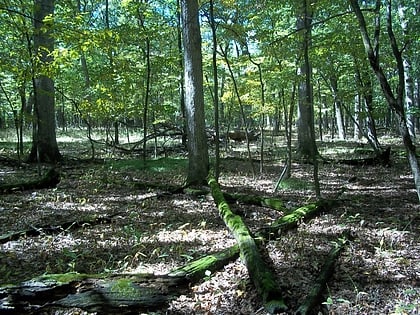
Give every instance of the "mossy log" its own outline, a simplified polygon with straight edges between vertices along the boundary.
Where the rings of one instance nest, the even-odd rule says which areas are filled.
[[[53,309],[77,308],[101,314],[123,314],[158,311],[167,307],[168,303],[180,295],[188,292],[190,284],[202,278],[207,271],[213,273],[229,262],[239,257],[239,250],[236,245],[225,250],[191,262],[184,266],[173,270],[166,275],[142,274],[96,274],[92,275],[75,273],[46,275],[36,278],[16,286],[11,285],[0,287],[0,314],[37,314]]]
[[[305,300],[298,309],[295,315],[306,315],[314,313],[313,310],[316,306],[321,304],[323,300],[322,299],[323,294],[327,286],[328,281],[330,280],[333,275],[334,271],[335,263],[339,257],[341,252],[345,247],[349,239],[349,233],[345,232],[338,239],[334,244],[329,253],[325,261],[319,274],[315,280],[310,291]]]
[[[297,226],[302,220],[311,218],[322,211],[327,211],[331,207],[334,202],[333,200],[321,200],[298,208],[286,215],[281,217],[273,222],[270,226],[260,229],[257,234],[259,237],[268,238],[276,237],[280,235],[283,231],[289,230]]]
[[[193,261],[186,265],[182,267],[172,270],[168,275],[170,276],[185,277],[190,280],[195,281],[203,278],[206,276],[206,272],[213,272],[220,269],[228,263],[239,257],[239,249],[238,245],[234,245],[220,252],[215,253],[211,255],[208,255],[200,259]]]
[[[247,268],[250,277],[258,293],[262,299],[265,309],[270,313],[285,311],[287,307],[282,297],[281,291],[275,280],[275,277],[262,258],[258,251],[257,246],[249,230],[243,221],[240,216],[234,214],[225,200],[217,181],[213,178],[209,176],[208,183],[211,189],[214,200],[218,208],[220,216],[235,238],[239,246],[241,259]]]
[[[25,182],[6,184],[0,185],[0,193],[5,194],[10,193],[16,191],[20,191],[36,189],[52,188],[56,187],[60,180],[60,174],[55,168],[51,168],[46,174],[39,179]]]

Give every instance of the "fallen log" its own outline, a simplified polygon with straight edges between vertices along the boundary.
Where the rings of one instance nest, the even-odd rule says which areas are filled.
[[[191,284],[199,280],[209,271],[213,273],[228,263],[238,258],[240,250],[236,245],[223,251],[209,255],[191,262],[184,266],[173,270],[165,275],[143,274],[96,274],[92,275],[75,273],[46,275],[24,282],[20,285],[0,287],[0,314],[39,314],[54,309],[78,308],[90,312],[97,312],[101,314],[127,314],[158,311],[167,307],[168,303],[182,294],[186,294]]]
[[[15,191],[20,191],[36,189],[53,188],[60,182],[60,174],[55,168],[51,168],[44,176],[39,179],[31,181],[25,182],[6,184],[0,185],[0,193],[5,194],[11,193]]]
[[[219,214],[235,238],[239,246],[241,259],[247,268],[250,277],[258,293],[262,300],[265,309],[270,313],[285,311],[287,307],[282,297],[281,290],[275,281],[275,277],[262,258],[258,251],[257,246],[249,230],[243,221],[240,216],[234,214],[225,200],[218,184],[214,178],[209,177],[208,182],[215,202],[219,210]]]
[[[313,217],[322,211],[327,211],[332,205],[336,201],[323,199],[313,203],[309,204],[298,208],[286,215],[281,217],[273,222],[270,226],[260,229],[257,233],[258,237],[262,237],[267,239],[278,236],[286,230],[289,230],[295,227],[304,219],[308,219]]]
[[[316,306],[322,304],[322,296],[327,286],[328,281],[330,280],[334,272],[335,263],[340,255],[340,254],[345,247],[347,243],[350,238],[348,232],[344,232],[338,239],[333,246],[329,252],[328,256],[325,261],[319,274],[315,280],[313,285],[311,289],[304,302],[301,304],[296,313],[296,315],[306,315],[314,313],[313,310]]]

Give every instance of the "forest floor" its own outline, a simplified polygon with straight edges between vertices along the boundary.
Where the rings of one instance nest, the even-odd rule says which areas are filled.
[[[0,245],[0,284],[17,283],[43,274],[72,272],[89,273],[148,273],[163,274],[192,260],[233,245],[235,241],[220,218],[211,197],[197,197],[186,194],[169,194],[159,190],[135,188],[135,183],[148,183],[182,185],[184,178],[185,159],[160,159],[145,165],[140,162],[140,158],[123,156],[104,159],[102,163],[83,163],[71,158],[74,148],[69,143],[60,145],[67,160],[60,166],[61,180],[56,188],[11,193],[0,196],[0,235],[33,227],[51,225],[98,217],[112,216],[112,222],[66,230],[54,235],[42,234],[36,237],[24,237]],[[294,311],[302,303],[332,244],[344,229],[350,229],[355,237],[346,248],[337,262],[333,279],[329,282],[323,305],[326,314],[420,314],[420,282],[419,205],[411,174],[401,149],[393,146],[392,165],[388,167],[378,166],[357,167],[334,163],[320,164],[321,191],[324,198],[338,198],[339,202],[335,207],[273,240],[266,243],[267,252],[288,306]],[[266,314],[243,265],[238,259],[191,287],[189,294],[180,296],[171,302],[168,308],[153,314]],[[220,185],[225,192],[274,196],[283,199],[288,208],[293,209],[315,200],[312,184],[312,165],[293,163],[292,176],[294,180],[273,194],[273,188],[285,163],[274,155],[265,165],[264,172],[253,177],[249,163],[245,160],[222,159]],[[252,232],[267,225],[283,214],[267,208],[233,203],[232,209],[241,214]],[[37,176],[36,166],[23,164],[20,168],[0,164],[0,181],[4,183]],[[325,158],[349,158],[349,152],[354,154],[355,144],[343,144],[336,142],[324,142],[318,147]],[[77,309],[55,310],[53,314],[90,314]],[[229,154],[240,155],[241,145],[234,144]]]

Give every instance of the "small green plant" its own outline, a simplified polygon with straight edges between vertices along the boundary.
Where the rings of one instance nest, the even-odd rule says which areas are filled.
[[[75,251],[70,251],[69,249],[65,248],[64,247],[63,254],[66,258],[70,260],[66,263],[68,272],[74,272],[76,268],[76,263],[79,256]]]

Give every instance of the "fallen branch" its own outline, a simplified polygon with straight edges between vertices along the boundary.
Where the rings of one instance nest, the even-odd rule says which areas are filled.
[[[330,251],[326,260],[318,276],[314,282],[312,288],[302,305],[297,309],[296,315],[305,315],[313,313],[313,308],[322,303],[321,299],[324,291],[325,291],[328,282],[332,276],[334,272],[335,263],[337,260],[340,254],[349,240],[349,235],[346,231],[334,244]]]
[[[267,239],[273,236],[277,237],[279,235],[285,230],[289,230],[297,226],[300,221],[311,218],[320,212],[328,210],[332,205],[335,201],[327,200],[319,200],[317,202],[300,207],[296,209],[292,212],[280,218],[275,221],[269,226],[262,229],[258,231],[257,235]]]
[[[20,191],[36,189],[53,188],[60,182],[60,175],[53,167],[42,177],[40,179],[26,182],[7,184],[0,185],[0,193],[7,194],[16,191]]]
[[[218,184],[214,178],[210,177],[208,181],[215,202],[219,210],[219,214],[235,238],[239,246],[241,259],[247,268],[250,277],[258,293],[262,299],[265,308],[269,313],[273,313],[287,310],[287,307],[281,295],[281,291],[276,282],[275,277],[269,269],[259,253],[255,242],[250,232],[240,216],[234,214],[225,200]]]

